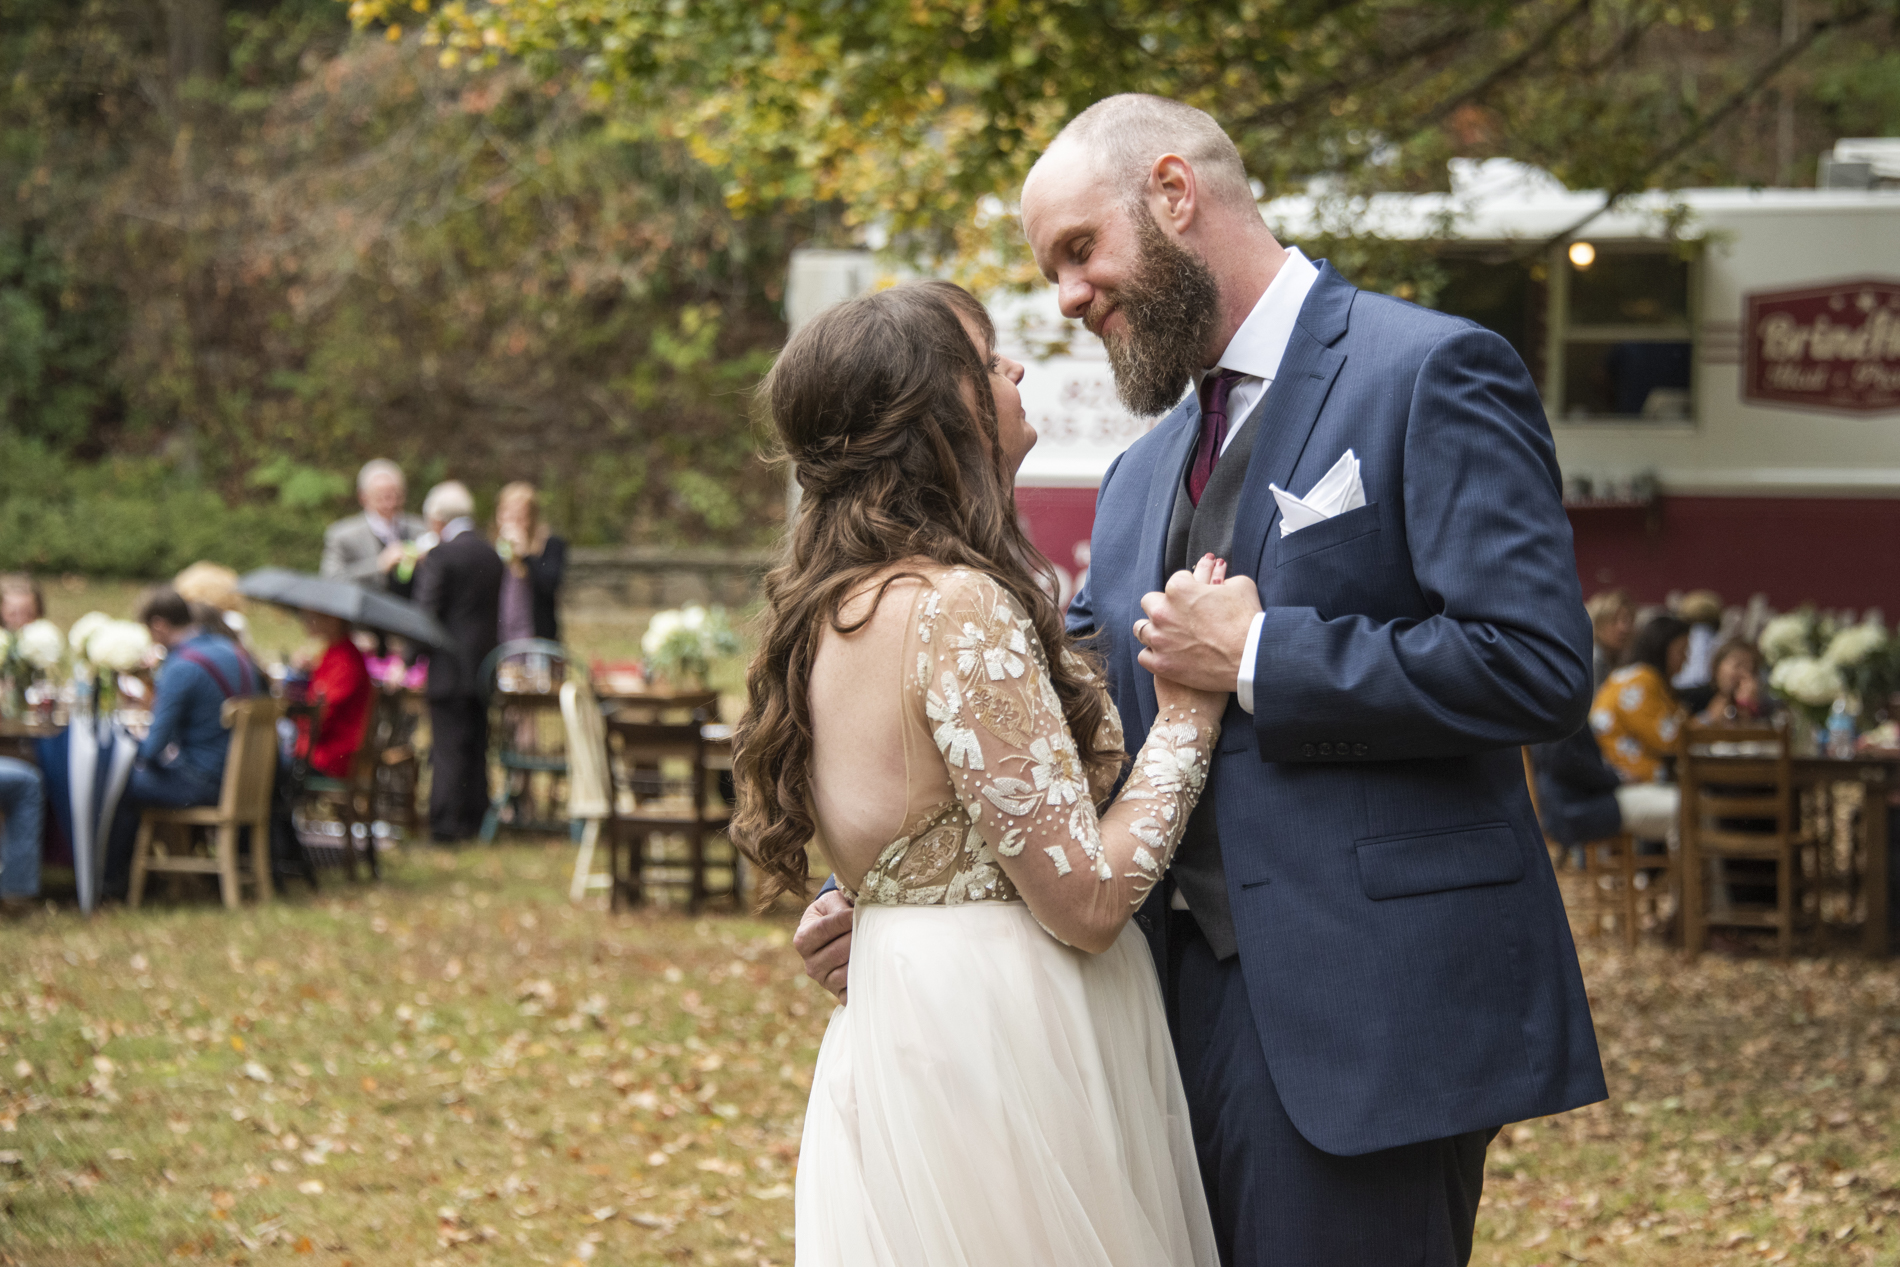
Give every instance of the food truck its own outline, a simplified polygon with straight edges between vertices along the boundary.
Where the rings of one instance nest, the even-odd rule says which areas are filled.
[[[1624,586],[1645,603],[1677,591],[1708,587],[1737,604],[1758,593],[1782,610],[1808,601],[1829,609],[1877,607],[1900,618],[1900,141],[1860,144],[1860,188],[1686,190],[1643,194],[1605,211],[1602,193],[1568,190],[1546,173],[1504,159],[1453,162],[1450,193],[1381,195],[1343,205],[1320,194],[1264,202],[1261,213],[1284,243],[1349,222],[1357,234],[1431,241],[1442,281],[1433,305],[1480,322],[1512,342],[1538,383],[1557,448],[1584,591]],[[1065,599],[1086,572],[1096,487],[1110,462],[1155,420],[1130,417],[1119,405],[1101,343],[1059,314],[1050,288],[991,299],[1001,350],[1026,364],[1022,400],[1040,439],[1019,473],[1017,503],[1032,537],[1057,567]],[[794,262],[792,318],[845,295],[844,271],[872,284],[868,256],[834,252],[822,267]]]

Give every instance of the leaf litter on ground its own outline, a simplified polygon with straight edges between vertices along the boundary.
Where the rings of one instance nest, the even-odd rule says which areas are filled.
[[[793,919],[576,908],[565,903],[566,847],[510,843],[460,852],[405,850],[376,885],[339,883],[233,913],[195,897],[81,920],[69,913],[32,918],[0,941],[0,1174],[7,1220],[0,1264],[310,1261],[321,1264],[791,1263],[793,1186],[805,1099],[830,1000],[801,974],[788,941]],[[1900,1145],[1894,1133],[1900,1062],[1900,976],[1892,964],[1853,959],[1686,958],[1658,945],[1628,953],[1586,940],[1582,955],[1612,1095],[1604,1105],[1505,1128],[1490,1150],[1475,1262],[1509,1267],[1713,1263],[1890,1264],[1900,1243]]]

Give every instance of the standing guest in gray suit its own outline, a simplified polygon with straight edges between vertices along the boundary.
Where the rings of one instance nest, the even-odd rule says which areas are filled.
[[[376,458],[363,465],[356,482],[362,513],[337,521],[326,530],[320,572],[325,579],[343,580],[408,596],[416,556],[415,543],[427,529],[423,519],[405,512],[406,482],[401,468],[389,459]]]

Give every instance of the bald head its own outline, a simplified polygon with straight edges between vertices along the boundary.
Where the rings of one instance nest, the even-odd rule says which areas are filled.
[[[1086,167],[1121,201],[1138,201],[1145,197],[1156,160],[1174,153],[1191,164],[1205,200],[1257,216],[1255,200],[1238,149],[1214,119],[1202,110],[1158,96],[1130,93],[1108,97],[1080,113],[1063,129],[1030,173],[1031,183],[1045,166]]]
[[[1021,199],[1023,231],[1039,270],[1056,288],[1059,309],[1103,340],[1122,400],[1135,413],[1153,413],[1172,405],[1197,371],[1216,363],[1287,257],[1263,221],[1235,145],[1207,113],[1160,97],[1127,93],[1099,102],[1073,119],[1029,172]]]

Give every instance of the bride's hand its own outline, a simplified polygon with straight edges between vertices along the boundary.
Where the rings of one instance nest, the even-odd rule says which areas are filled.
[[[1227,693],[1202,690],[1187,686],[1163,677],[1156,677],[1154,681],[1158,707],[1161,714],[1174,716],[1178,719],[1190,713],[1215,723],[1219,722],[1225,710],[1228,697]]]

